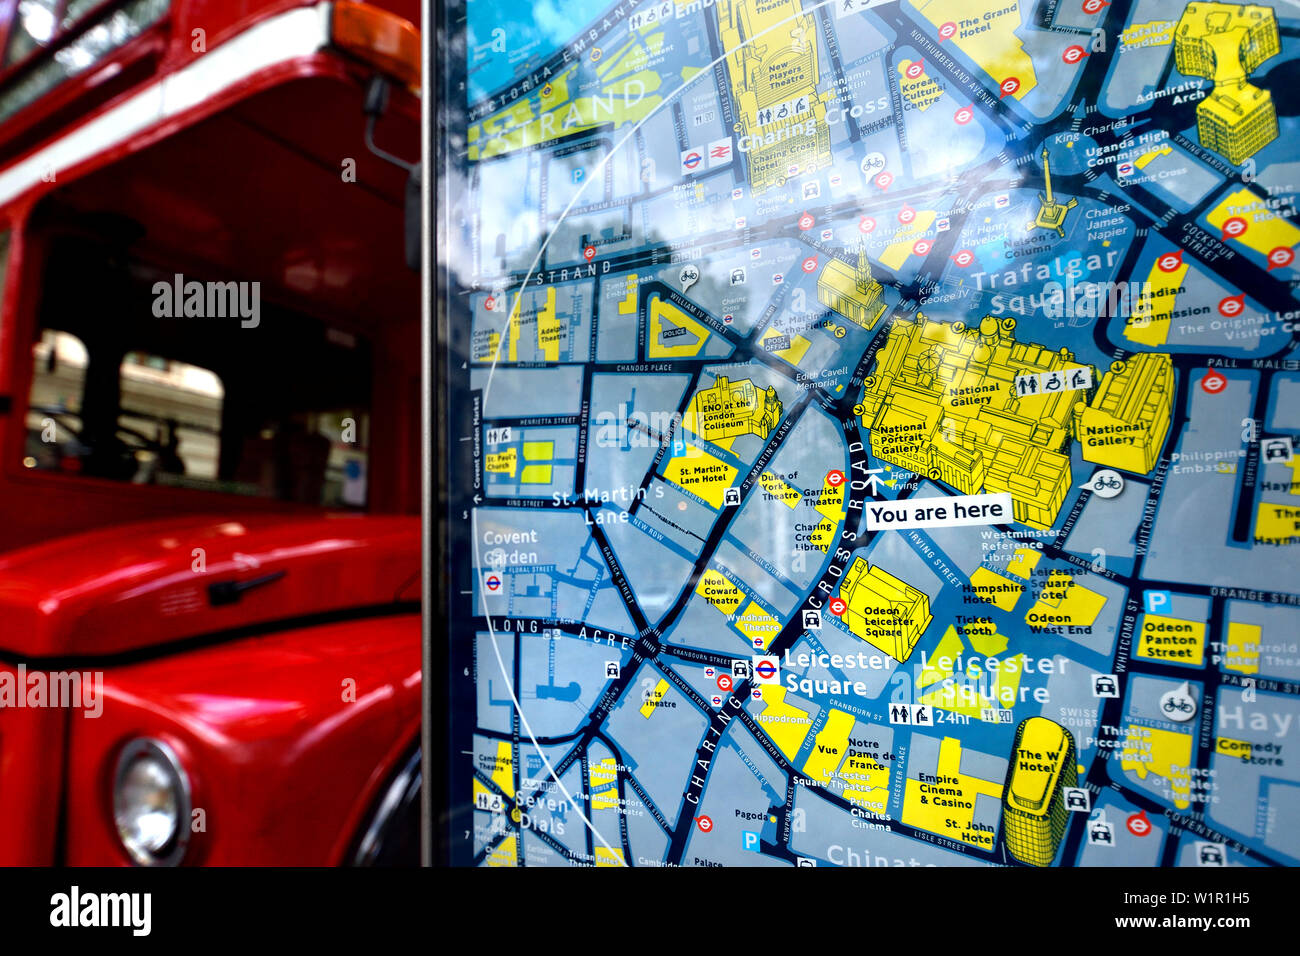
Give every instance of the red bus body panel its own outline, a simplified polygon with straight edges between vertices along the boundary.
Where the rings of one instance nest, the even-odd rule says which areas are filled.
[[[170,743],[189,774],[193,807],[202,811],[202,831],[192,833],[184,864],[331,865],[342,863],[364,817],[399,762],[418,740],[420,705],[419,614],[406,614],[289,630],[104,670],[102,715],[95,719],[78,710],[32,709],[5,712],[0,813],[19,824],[0,828],[0,865],[55,863],[57,820],[65,819],[64,862],[73,865],[129,865],[113,827],[111,789],[117,756],[128,741],[144,735]]]
[[[220,520],[207,517],[110,527],[0,555],[0,650],[21,658],[79,658],[111,655],[266,622],[393,603],[401,589],[420,574],[419,518],[412,517],[372,517],[345,515],[293,519],[263,514]],[[238,599],[219,604],[211,598],[213,590],[238,593]]]
[[[252,516],[219,523],[204,519],[111,528],[12,552],[0,560],[0,604],[7,680],[21,687],[19,672],[78,672],[86,688],[102,680],[102,701],[91,707],[25,706],[26,700],[0,709],[0,814],[28,825],[0,829],[0,864],[52,863],[58,819],[64,819],[65,863],[105,865],[129,862],[116,840],[111,813],[112,773],[123,744],[142,735],[170,743],[191,777],[193,807],[203,810],[204,830],[193,835],[186,863],[326,865],[340,863],[376,793],[418,738],[420,719],[420,616],[409,596],[419,577],[419,519],[328,516],[309,520]],[[282,574],[245,592],[234,603],[211,606],[206,584]],[[208,552],[206,570],[195,571],[187,547],[195,541]],[[198,647],[173,644],[197,638]]]
[[[0,229],[11,236],[0,302],[0,682],[35,672],[73,671],[102,678],[101,715],[74,708],[11,706],[0,712],[0,864],[128,865],[112,819],[112,778],[123,744],[144,735],[170,743],[188,775],[196,820],[183,864],[342,864],[393,772],[418,743],[420,722],[419,278],[402,265],[401,202],[406,174],[369,154],[362,142],[364,93],[374,69],[327,46],[266,67],[102,148],[0,202]],[[196,267],[219,265],[235,279],[263,279],[264,297],[369,338],[374,362],[368,515],[329,515],[314,507],[191,489],[150,486],[25,469],[21,462],[47,240],[30,223],[53,196],[86,214],[149,211],[151,256],[170,267],[183,248]],[[174,0],[161,22],[0,124],[0,175],[110,114],[141,90],[195,64],[264,21],[312,4],[285,0]],[[375,137],[386,150],[413,160],[418,156],[418,99],[396,87]],[[319,201],[345,156],[355,159],[358,184],[332,201]],[[0,92],[76,33],[75,29],[22,63],[0,68]],[[237,146],[251,168],[223,165],[223,144],[240,129],[258,133]],[[419,24],[418,0],[377,0],[372,4]],[[0,2],[0,44],[6,41],[17,4]]]

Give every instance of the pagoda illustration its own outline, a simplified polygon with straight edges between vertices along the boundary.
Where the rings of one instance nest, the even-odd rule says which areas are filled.
[[[1069,211],[1077,205],[1077,198],[1071,198],[1066,204],[1059,203],[1054,200],[1051,182],[1048,150],[1044,147],[1042,154],[1046,188],[1045,195],[1040,193],[1040,207],[1034,220],[1027,225],[1027,230],[1040,228],[1057,231],[1059,237],[1064,238],[1063,224]]]

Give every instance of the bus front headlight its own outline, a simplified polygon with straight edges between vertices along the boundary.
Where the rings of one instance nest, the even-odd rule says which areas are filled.
[[[133,861],[142,866],[169,866],[178,864],[186,851],[189,834],[190,800],[189,781],[174,750],[164,742],[150,738],[139,738],[127,743],[118,759],[113,794],[113,813],[119,840]]]

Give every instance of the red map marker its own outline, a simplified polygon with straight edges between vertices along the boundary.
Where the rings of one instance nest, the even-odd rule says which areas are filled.
[[[909,205],[904,205],[897,215],[898,222],[905,225],[911,223],[915,218],[915,210]]]
[[[1209,394],[1219,394],[1228,384],[1226,379],[1222,374],[1212,370],[1208,372],[1200,381],[1200,388]]]
[[[811,273],[817,270],[818,260],[816,256],[805,258],[802,264],[802,269],[804,273]]]
[[[1290,247],[1280,246],[1271,250],[1268,255],[1268,271],[1277,268],[1284,268],[1291,265],[1295,257],[1294,251]]]
[[[964,125],[970,122],[973,117],[973,109],[969,106],[964,106],[954,113],[954,121],[960,125]]]
[[[923,257],[929,254],[933,244],[931,240],[927,239],[920,239],[915,242],[913,246],[913,253],[918,256]]]
[[[1247,231],[1248,223],[1244,218],[1238,217],[1231,217],[1224,222],[1222,229],[1222,239],[1235,238],[1239,237]]]
[[[733,686],[733,680],[731,675],[723,673],[718,676],[716,680],[718,688],[725,692],[729,692]]]
[[[1182,266],[1182,250],[1176,250],[1176,251],[1164,254],[1157,261],[1157,267],[1162,271],[1167,273],[1175,271]]]
[[[1017,77],[1009,77],[1001,82],[999,86],[1000,94],[1000,98],[1004,98],[1015,93],[1020,89],[1021,83]]]
[[[1074,64],[1079,62],[1088,55],[1082,46],[1077,45],[1073,45],[1066,48],[1062,54],[1062,60],[1067,64]]]
[[[847,609],[847,604],[840,597],[835,597],[829,601],[828,606],[830,611],[837,616],[843,615]]]
[[[1109,5],[1109,0],[1084,0],[1082,7],[1083,12],[1090,15],[1098,13],[1105,7]]]
[[[826,483],[834,487],[838,487],[845,483],[845,474],[840,470],[836,469],[828,472],[825,479]]]
[[[801,231],[806,231],[812,228],[815,223],[815,218],[810,214],[805,212],[798,218],[798,226]]]
[[[702,815],[702,816],[695,818],[697,826],[701,832],[708,833],[713,829],[713,822],[710,817],[706,815]]]
[[[957,31],[957,26],[955,22],[951,21],[947,21],[938,28],[938,35],[941,41],[951,38]]]
[[[1221,315],[1231,318],[1240,314],[1244,309],[1244,293],[1239,295],[1226,297],[1219,302],[1218,309]]]
[[[869,233],[873,231],[876,226],[876,221],[871,217],[865,216],[861,218],[859,225],[859,230],[864,233]]]
[[[887,170],[879,173],[875,178],[875,184],[882,190],[886,190],[893,180],[893,174]]]
[[[905,71],[907,78],[915,80],[924,75],[924,62],[919,60],[909,64]]]
[[[1149,834],[1152,830],[1152,826],[1144,811],[1140,811],[1127,818],[1126,825],[1129,831],[1136,836],[1143,837]]]
[[[596,256],[596,250],[594,246],[589,245],[583,249],[583,257],[586,261],[590,261]]]
[[[975,260],[972,250],[967,249],[963,249],[950,257],[957,266],[964,268],[970,266]]]

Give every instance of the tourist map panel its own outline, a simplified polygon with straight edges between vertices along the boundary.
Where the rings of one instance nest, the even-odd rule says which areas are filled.
[[[446,471],[451,531],[447,690],[451,712],[452,861],[484,866],[1252,866],[1300,864],[1300,384],[1296,201],[1300,186],[1300,5],[1148,0],[631,0],[513,5],[480,0],[448,11],[446,218],[439,255],[449,336]]]

